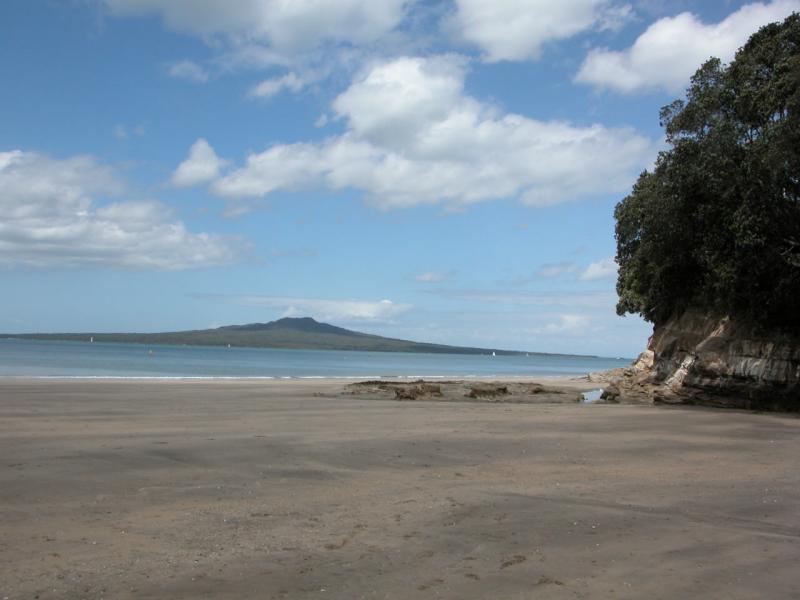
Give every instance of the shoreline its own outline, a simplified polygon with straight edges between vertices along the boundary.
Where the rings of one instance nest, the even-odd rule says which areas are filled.
[[[473,380],[502,381],[506,380],[540,382],[589,382],[589,375],[545,375],[541,376],[531,375],[504,375],[396,375],[324,376],[311,375],[305,376],[200,376],[96,375],[0,375],[0,382],[7,381],[92,381],[96,380],[129,381],[192,381],[196,382],[213,381],[248,382],[266,382],[317,381],[329,383],[336,383],[345,380],[361,381],[372,380],[399,381],[409,382],[419,380]]]
[[[35,388],[39,386],[50,391],[58,390],[60,385],[73,390],[91,389],[107,384],[113,392],[114,387],[134,389],[139,385],[143,388],[196,387],[202,390],[205,385],[211,388],[236,387],[262,389],[271,393],[288,393],[297,394],[312,393],[333,396],[348,395],[347,389],[368,382],[380,382],[386,384],[412,385],[423,381],[452,390],[445,394],[447,401],[460,401],[452,392],[454,388],[468,388],[470,384],[494,384],[516,388],[527,385],[542,386],[557,393],[582,393],[602,391],[605,384],[590,380],[589,375],[577,376],[566,375],[541,377],[509,377],[475,376],[469,377],[431,376],[417,377],[413,376],[355,377],[346,376],[336,377],[195,377],[77,376],[73,377],[51,376],[34,377],[26,376],[0,376],[0,392],[4,385],[18,386],[22,388]],[[549,393],[531,402],[538,404],[561,403]],[[435,397],[426,397],[419,400],[432,402],[446,400]],[[380,395],[372,394],[377,399],[392,399]]]

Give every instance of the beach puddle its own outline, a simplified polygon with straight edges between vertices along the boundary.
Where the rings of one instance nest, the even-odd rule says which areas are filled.
[[[603,390],[601,389],[597,389],[588,391],[582,393],[583,398],[581,402],[587,404],[590,403],[594,403],[600,401]]]

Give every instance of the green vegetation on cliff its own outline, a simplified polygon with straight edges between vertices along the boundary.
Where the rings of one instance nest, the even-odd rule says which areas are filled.
[[[657,325],[691,307],[740,318],[757,324],[796,330],[800,329],[800,151],[800,15],[795,13],[783,22],[764,26],[740,49],[729,66],[712,57],[694,74],[685,100],[678,100],[662,109],[661,119],[669,149],[660,153],[653,172],[643,172],[630,194],[616,206],[619,314],[638,313]]]

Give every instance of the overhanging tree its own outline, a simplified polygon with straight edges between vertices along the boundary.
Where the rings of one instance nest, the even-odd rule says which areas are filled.
[[[660,119],[670,149],[660,153],[653,171],[642,173],[629,195],[616,206],[618,314],[637,313],[657,325],[691,307],[772,327],[800,330],[800,15],[795,13],[782,22],[765,26],[755,33],[727,67],[713,57],[694,74],[686,97],[661,109]]]

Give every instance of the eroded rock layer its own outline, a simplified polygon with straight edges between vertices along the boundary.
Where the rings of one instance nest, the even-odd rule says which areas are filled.
[[[800,337],[783,332],[769,331],[725,317],[711,319],[704,313],[689,311],[656,328],[646,349],[632,366],[612,376],[604,395],[605,400],[701,404],[746,408],[785,410],[800,410]]]

